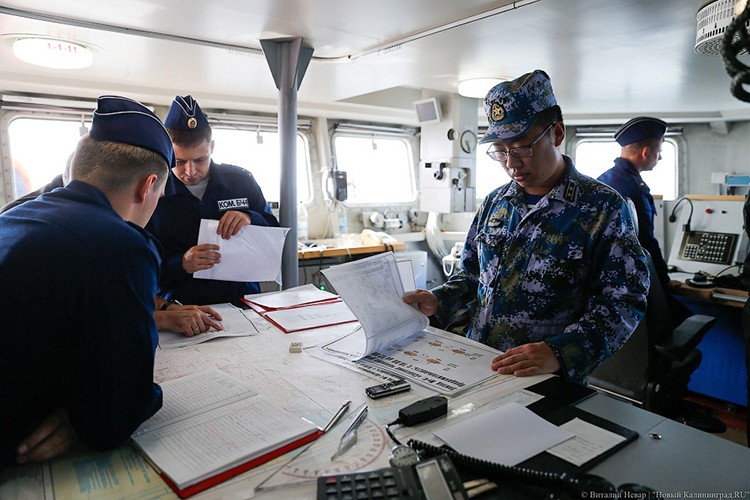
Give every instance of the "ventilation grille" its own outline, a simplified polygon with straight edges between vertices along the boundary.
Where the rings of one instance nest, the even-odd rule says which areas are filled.
[[[697,28],[696,41],[694,49],[696,53],[708,55],[719,55],[723,36],[727,28],[734,18],[733,10],[737,0],[715,0],[699,10],[696,16],[697,24]],[[750,31],[750,22],[747,22],[746,27]],[[743,50],[738,54],[743,54],[747,52]]]

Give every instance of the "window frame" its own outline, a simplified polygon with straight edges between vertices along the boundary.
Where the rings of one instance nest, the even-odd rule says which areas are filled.
[[[209,120],[212,124],[213,138],[215,139],[217,130],[235,130],[251,134],[259,132],[263,134],[271,133],[278,135],[278,129],[276,125],[267,124],[254,126],[250,123],[240,123],[228,124],[219,120],[213,120],[211,114],[206,114]],[[313,182],[311,171],[312,172],[310,144],[310,140],[304,129],[297,129],[296,136],[302,140],[303,147],[301,152],[299,148],[297,150],[298,162],[300,153],[304,154],[305,159],[306,185],[306,198],[296,200],[306,204],[311,202],[314,196],[312,184]],[[245,167],[242,162],[235,162],[230,159],[230,163],[238,166],[249,171],[258,180],[254,169],[250,167]],[[260,185],[267,202],[279,204],[281,199],[270,199],[266,190],[262,184]],[[278,189],[280,198],[282,186],[280,181],[281,175],[281,166],[279,157],[279,162],[276,166],[279,170],[279,180]],[[297,188],[299,192],[299,184],[298,183]]]
[[[684,141],[681,135],[681,131],[671,133],[668,131],[664,138],[664,142],[672,145],[674,149],[674,165],[673,180],[674,198],[664,193],[655,192],[652,186],[652,194],[661,197],[666,201],[680,198],[680,188],[682,184],[682,180],[680,176],[681,170],[680,166],[682,159],[682,151],[684,147]],[[567,148],[567,152],[573,160],[574,164],[578,164],[577,160],[578,148],[581,144],[588,143],[606,143],[617,144],[613,137],[614,131],[604,131],[600,132],[590,132],[576,133],[573,139],[569,144]],[[649,178],[652,178],[659,173],[660,167],[663,173],[664,165],[658,165],[653,171],[641,173],[645,182],[651,187],[653,181],[649,184]],[[613,166],[613,160],[619,156],[615,154],[609,163],[605,163],[601,172],[593,177],[595,178]]]
[[[84,122],[87,128],[90,128],[95,103],[88,111],[73,108],[69,109],[41,110],[13,109],[0,109],[1,114],[0,123],[0,155],[2,166],[2,174],[3,186],[1,199],[6,203],[25,195],[16,193],[15,172],[11,147],[10,127],[13,122],[20,119],[41,120],[63,122],[70,122],[80,124]],[[30,191],[34,191],[42,187],[52,180],[54,176],[50,176],[44,183]],[[56,175],[62,173],[65,167],[65,162],[62,162]],[[68,153],[72,153],[77,143],[77,140]]]
[[[351,197],[342,203],[345,207],[358,208],[381,206],[388,206],[393,208],[413,206],[419,199],[419,188],[416,167],[414,140],[416,131],[410,129],[370,126],[365,125],[359,126],[351,124],[337,124],[331,136],[331,153],[337,169],[349,172],[348,167],[339,165],[336,144],[338,138],[354,138],[370,140],[396,140],[402,142],[406,149],[407,166],[412,196],[408,199],[395,201],[384,201],[380,199],[361,201],[352,201]]]

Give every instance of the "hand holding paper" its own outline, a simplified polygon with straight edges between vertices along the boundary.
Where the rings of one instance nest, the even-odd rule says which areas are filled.
[[[211,244],[219,246],[221,257],[221,261],[209,269],[197,271],[193,274],[194,278],[244,282],[259,281],[274,281],[280,274],[282,251],[288,228],[269,227],[248,225],[241,228],[237,234],[229,239],[224,239],[216,232],[220,221],[202,219],[198,239],[199,244]]]

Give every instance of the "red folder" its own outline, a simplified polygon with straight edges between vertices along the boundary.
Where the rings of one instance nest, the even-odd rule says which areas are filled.
[[[288,330],[274,320],[268,313],[276,311],[295,309],[305,308],[305,307],[339,303],[343,301],[339,298],[334,298],[285,307],[273,308],[265,307],[255,303],[245,298],[239,299],[272,324],[285,333],[292,333],[298,331],[302,331],[347,323],[356,322],[356,317],[350,320],[337,322],[328,324],[316,324],[306,328],[300,328],[292,330]]]
[[[180,490],[159,468],[149,461],[160,476],[175,492],[177,496],[184,499],[217,485],[229,479],[263,464],[315,440],[323,435],[323,430],[318,431],[303,437],[291,443],[289,443],[266,454],[255,458],[249,461],[222,472],[216,475]]]

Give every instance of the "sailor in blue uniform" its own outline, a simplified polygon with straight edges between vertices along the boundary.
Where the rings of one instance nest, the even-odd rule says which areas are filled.
[[[57,188],[0,215],[0,315],[3,323],[0,334],[0,423],[0,469],[14,461],[22,463],[49,459],[67,450],[78,439],[96,449],[110,449],[126,441],[139,425],[162,407],[162,389],[153,382],[154,356],[158,338],[154,320],[155,294],[161,263],[155,240],[143,229],[162,194],[173,156],[171,141],[160,120],[140,103],[123,97],[100,96],[89,134],[79,140],[71,167],[71,180],[66,187]]]
[[[209,244],[197,245],[201,218],[219,220],[219,231],[226,240],[230,238],[246,225],[279,226],[278,222],[267,203],[259,186],[250,172],[237,166],[216,163],[211,160],[214,144],[208,120],[196,101],[189,96],[176,96],[165,121],[175,150],[176,162],[167,182],[165,192],[147,228],[160,242],[164,251],[164,263],[159,288],[162,297],[192,304],[210,304],[236,301],[245,295],[260,292],[258,283],[197,279],[193,278],[193,272],[210,268],[221,261],[219,246]]]
[[[631,200],[635,208],[638,224],[638,238],[643,248],[650,253],[659,280],[667,291],[670,279],[668,273],[668,269],[658,242],[654,234],[654,218],[656,214],[656,207],[648,186],[641,177],[641,173],[653,170],[661,158],[662,145],[667,126],[664,121],[651,117],[636,117],[623,124],[615,133],[614,138],[622,148],[620,157],[614,159],[614,166],[599,176],[599,180],[609,185],[624,197]],[[668,300],[674,325],[679,325],[691,312],[680,302],[670,296]]]

